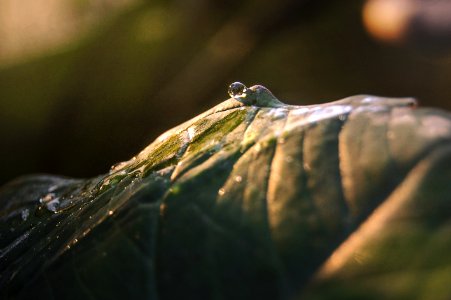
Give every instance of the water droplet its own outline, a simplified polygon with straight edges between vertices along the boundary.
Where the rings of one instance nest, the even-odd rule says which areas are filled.
[[[52,212],[56,213],[58,209],[60,206],[60,202],[58,197],[53,193],[49,193],[42,197],[40,198],[39,202],[47,208],[47,210],[52,211]]]
[[[225,194],[225,190],[226,189],[223,188],[219,189],[218,194],[219,196],[223,196]]]
[[[60,203],[58,199],[56,199],[46,204],[46,206],[48,210],[53,212],[57,212],[58,209],[60,205]]]
[[[115,172],[122,169],[126,166],[128,162],[121,162],[114,164],[110,169],[110,173]]]
[[[109,210],[108,213],[109,216],[113,215],[113,211],[111,210]]]
[[[46,196],[41,197],[39,201],[43,204],[47,202],[51,201],[55,198],[55,194],[53,193],[49,193],[45,195]]]
[[[257,152],[257,153],[261,151],[262,147],[261,144],[256,144],[254,150],[255,148],[255,152]]]
[[[99,190],[102,191],[107,188],[109,187],[111,180],[109,177],[108,179],[104,179],[101,186],[100,186]],[[112,172],[111,170],[110,173]]]
[[[163,202],[160,206],[160,214],[161,216],[165,215],[167,209],[167,205],[164,203]]]
[[[169,190],[172,194],[176,194],[175,195],[180,193],[181,189],[182,188],[178,185],[176,185],[172,186]]]
[[[23,221],[26,221],[28,219],[29,213],[29,209],[24,209],[23,211],[22,209],[21,216]]]
[[[189,141],[193,140],[193,139],[195,135],[196,131],[195,127],[190,127],[189,129],[188,127],[187,134],[188,132],[188,137]]]
[[[239,176],[239,175],[235,177],[235,181],[238,183],[242,182],[242,176]]]
[[[230,84],[228,89],[228,93],[230,97],[235,98],[233,97],[238,97],[242,96],[246,93],[247,89],[247,87],[243,84],[240,82],[235,82],[231,84]]]

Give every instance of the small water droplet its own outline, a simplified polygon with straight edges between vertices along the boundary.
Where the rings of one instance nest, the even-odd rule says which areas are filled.
[[[53,193],[49,193],[42,197],[40,198],[39,202],[47,208],[47,210],[52,211],[52,212],[56,213],[58,209],[60,206],[60,202],[58,197]]]
[[[46,204],[46,206],[48,210],[56,213],[60,205],[60,203],[58,199],[56,199]]]
[[[225,190],[226,189],[223,188],[219,189],[218,194],[219,196],[223,196],[225,194]]]
[[[188,127],[187,134],[188,132],[188,137],[189,141],[193,140],[196,133],[196,131],[195,127],[190,127],[189,129]]]
[[[347,117],[348,116],[341,114],[343,115],[339,115],[338,118],[340,121],[345,121]]]
[[[261,144],[256,144],[255,146],[255,150],[257,153],[261,151],[262,147]]]
[[[29,215],[29,209],[24,209],[23,211],[22,209],[21,216],[23,221],[26,221],[28,219]]]
[[[45,204],[45,203],[50,201],[54,199],[55,198],[55,194],[53,193],[49,193],[44,196],[39,199],[40,203]]]
[[[235,177],[235,181],[238,183],[242,182],[242,176],[239,176],[239,175]]]
[[[176,194],[175,195],[180,193],[181,191],[181,187],[179,185],[176,185],[172,186],[169,190],[172,194]]]
[[[127,166],[127,162],[121,162],[114,164],[110,169],[110,173],[115,172],[122,169],[126,166]]]
[[[160,214],[161,216],[165,215],[167,209],[167,205],[164,203],[163,202],[160,206]]]
[[[113,211],[111,210],[109,210],[108,213],[109,216],[113,215]]]
[[[240,82],[235,82],[231,84],[230,84],[228,89],[228,93],[230,97],[235,98],[233,97],[238,97],[242,96],[246,93],[247,89],[247,87],[243,84]]]
[[[102,185],[102,188],[108,186],[109,185],[111,180],[109,179],[111,178],[109,178],[105,180]]]

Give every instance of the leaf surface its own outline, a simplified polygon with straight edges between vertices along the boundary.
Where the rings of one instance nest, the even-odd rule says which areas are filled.
[[[230,99],[195,118],[165,133],[131,160],[114,166],[109,174],[86,180],[40,175],[21,178],[6,185],[0,191],[0,293],[6,299],[172,299],[185,298],[208,299],[284,299],[298,297],[304,299],[369,298],[426,298],[435,290],[439,299],[450,298],[451,251],[449,219],[451,212],[451,115],[438,110],[413,108],[413,99],[394,99],[362,95],[316,106],[292,106],[281,103],[264,87],[254,86],[244,95]]]

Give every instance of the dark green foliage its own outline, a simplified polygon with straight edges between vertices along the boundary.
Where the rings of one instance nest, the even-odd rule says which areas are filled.
[[[263,89],[254,106],[246,106],[234,99],[229,99],[198,117],[167,132],[131,160],[113,167],[109,174],[87,180],[76,180],[46,176],[25,177],[5,185],[0,191],[0,297],[7,299],[289,299],[299,297],[303,299],[377,299],[386,298],[447,299],[451,297],[451,246],[450,239],[451,189],[451,115],[438,110],[414,109],[412,100],[357,96],[326,104],[306,107],[282,105]]]

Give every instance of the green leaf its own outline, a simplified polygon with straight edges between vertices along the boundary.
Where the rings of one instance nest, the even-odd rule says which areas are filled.
[[[254,86],[193,119],[165,133],[131,160],[114,166],[108,174],[86,180],[41,175],[19,178],[0,189],[0,295],[6,299],[255,299],[282,299],[417,298],[447,299],[451,297],[451,241],[450,237],[451,193],[451,115],[434,109],[415,109],[413,99],[396,99],[362,95],[316,106],[293,106],[282,104],[263,86]]]

